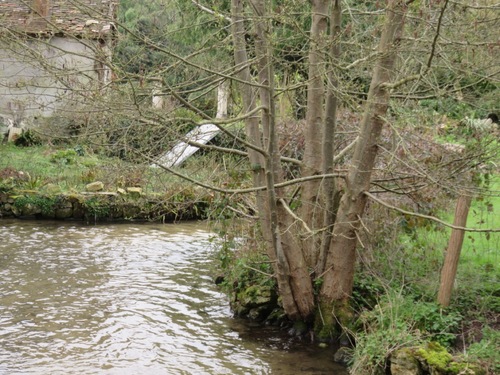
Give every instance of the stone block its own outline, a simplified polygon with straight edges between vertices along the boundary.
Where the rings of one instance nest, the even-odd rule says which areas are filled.
[[[419,362],[409,348],[403,348],[396,351],[391,355],[390,362],[391,362],[390,366],[391,374],[394,375],[422,375],[422,369]]]
[[[85,190],[88,192],[93,192],[102,191],[104,188],[104,184],[100,181],[95,181],[97,182],[93,182],[86,185]]]
[[[12,127],[9,129],[8,138],[8,142],[13,142],[17,139],[19,138],[22,133],[23,129],[21,128]]]
[[[132,197],[137,198],[141,196],[142,194],[142,189],[138,187],[127,187],[126,190],[128,194]]]

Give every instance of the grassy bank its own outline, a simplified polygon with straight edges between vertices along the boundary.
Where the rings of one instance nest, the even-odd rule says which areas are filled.
[[[403,347],[419,346],[428,342],[436,342],[463,360],[475,362],[488,374],[498,373],[500,369],[499,347],[500,343],[500,234],[493,232],[467,232],[464,240],[451,303],[448,308],[443,309],[435,302],[440,280],[440,273],[451,230],[440,226],[423,225],[401,233],[393,244],[385,243],[374,253],[370,263],[357,279],[355,296],[358,309],[358,325],[355,329],[356,345],[353,362],[355,373],[367,373],[384,366],[388,357]],[[500,189],[500,180],[497,176],[488,187],[496,194],[485,194],[474,199],[469,214],[467,226],[473,228],[500,228],[500,199],[497,193]],[[448,211],[441,215],[445,221],[452,222],[454,208],[452,200]],[[449,370],[445,373],[460,373]]]
[[[440,273],[451,230],[445,227],[431,223],[423,223],[406,230],[395,229],[396,237],[377,238],[375,249],[360,249],[359,271],[356,276],[353,299],[356,321],[352,327],[346,327],[356,345],[352,352],[351,368],[354,374],[381,373],[389,358],[403,348],[412,347],[416,354],[430,342],[437,343],[438,353],[421,352],[426,356],[442,355],[448,367],[439,373],[457,374],[470,364],[474,363],[486,374],[499,373],[500,321],[500,235],[495,232],[468,232],[465,237],[454,290],[450,307],[443,309],[436,302],[440,279]],[[221,263],[226,271],[222,287],[232,296],[231,301],[244,300],[246,295],[258,286],[268,287],[273,284],[272,269],[251,227],[243,231],[247,237],[244,248],[229,234],[219,254]],[[490,183],[487,191],[472,202],[467,225],[472,228],[500,228],[500,196],[500,179],[497,175]],[[447,222],[453,222],[455,200],[450,199],[447,212],[440,212],[439,216]],[[236,312],[242,307],[234,303]],[[393,223],[402,219],[392,211],[397,218]],[[233,229],[227,229],[224,233],[231,233]]]
[[[5,193],[2,199],[9,210],[3,210],[4,216],[9,213],[18,216],[34,216],[43,218],[81,218],[90,216],[101,219],[165,219],[206,217],[206,210],[212,197],[207,192],[147,164],[133,164],[120,159],[96,155],[80,146],[68,147],[37,146],[19,147],[12,144],[0,144],[0,193]],[[89,184],[100,184],[99,192],[89,193]],[[73,205],[74,212],[79,211],[74,217],[67,212],[63,214],[62,210],[68,211]],[[94,215],[97,205],[100,209],[98,216]]]
[[[98,156],[81,146],[67,147],[38,146],[20,147],[11,144],[0,144],[0,171],[9,168],[27,174],[21,180],[26,188],[43,188],[49,185],[53,188],[58,188],[61,192],[76,191],[82,191],[89,182],[102,181],[104,185],[104,190],[112,191],[119,187],[125,187],[130,186],[141,187],[146,191],[159,192],[167,186],[175,186],[178,181],[170,175],[163,173],[158,169],[152,169],[146,164],[132,164],[118,158],[111,158],[100,155]]]

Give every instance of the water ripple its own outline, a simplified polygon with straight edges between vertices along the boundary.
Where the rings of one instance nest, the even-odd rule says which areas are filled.
[[[297,366],[288,367],[280,362],[292,362],[294,354],[249,338],[245,326],[231,319],[226,300],[214,287],[210,276],[211,256],[209,233],[198,224],[168,225],[125,225],[85,226],[76,224],[0,221],[0,324],[0,374],[79,374],[277,374],[296,373]],[[309,374],[322,374],[328,368],[332,368],[330,357],[325,357],[321,370],[302,372]]]

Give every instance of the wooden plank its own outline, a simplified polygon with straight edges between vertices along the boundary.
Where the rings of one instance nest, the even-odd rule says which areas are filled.
[[[186,142],[180,140],[171,150],[160,157],[153,165],[154,166],[176,167],[182,164],[185,160],[196,152],[199,148],[195,146],[191,146]],[[218,134],[220,130],[215,124],[205,124],[200,126],[199,126],[188,133],[184,138],[189,142],[194,142],[202,144],[206,144]]]

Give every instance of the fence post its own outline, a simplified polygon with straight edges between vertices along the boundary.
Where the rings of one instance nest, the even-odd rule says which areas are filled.
[[[441,274],[441,278],[437,301],[441,306],[446,307],[449,305],[451,298],[452,291],[455,280],[459,260],[465,232],[464,230],[456,229],[452,229],[452,230]],[[470,195],[460,195],[457,201],[453,225],[465,228],[472,198]]]

